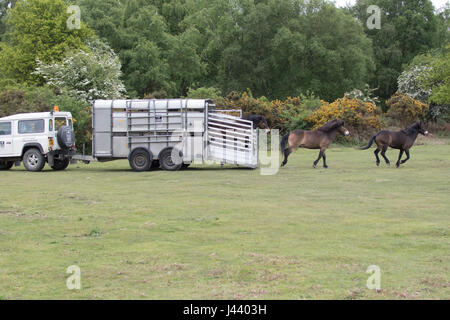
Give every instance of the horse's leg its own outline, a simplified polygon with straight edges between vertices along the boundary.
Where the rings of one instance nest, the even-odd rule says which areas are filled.
[[[409,149],[405,150],[405,151],[407,158],[401,161],[400,163],[402,164],[409,160],[410,158],[410,156]]]
[[[290,147],[284,150],[284,159],[281,165],[282,167],[286,165],[288,160],[288,157],[292,152],[293,151]]]
[[[382,149],[381,154],[384,159],[385,160],[387,165],[390,165],[390,161],[389,160],[386,156],[385,154],[387,150],[388,146],[386,145],[384,145]]]
[[[404,151],[403,149],[400,149],[398,160],[396,164],[397,169],[400,165],[400,162],[403,155]]]
[[[313,166],[315,169],[317,165],[317,164],[323,156],[323,152],[324,151],[320,150],[319,155],[316,161],[314,161]]]
[[[327,164],[326,163],[326,154],[324,149],[322,153],[323,162],[323,166],[324,168],[328,168]]]
[[[379,166],[380,164],[380,160],[378,155],[380,151],[380,150],[378,147],[374,152],[374,153],[376,157],[376,165]]]

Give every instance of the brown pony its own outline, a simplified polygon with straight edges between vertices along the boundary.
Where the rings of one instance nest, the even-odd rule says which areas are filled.
[[[281,166],[286,165],[289,154],[296,150],[297,148],[302,147],[309,149],[320,149],[319,157],[314,163],[314,168],[316,168],[317,164],[322,157],[324,168],[327,168],[325,151],[334,140],[338,132],[347,137],[350,133],[344,126],[344,120],[336,119],[313,131],[299,130],[295,130],[284,136],[281,141],[281,151],[284,155],[284,160]]]
[[[428,131],[426,131],[422,122],[423,121],[418,121],[409,127],[403,130],[399,131],[390,131],[384,130],[379,132],[371,138],[367,146],[360,148],[362,150],[366,150],[370,148],[374,141],[377,145],[377,148],[374,152],[376,159],[376,163],[379,167],[380,161],[378,154],[381,151],[382,156],[386,162],[387,165],[390,165],[390,160],[386,157],[385,153],[388,148],[389,147],[400,150],[399,156],[396,165],[397,168],[404,163],[410,159],[410,155],[409,150],[413,145],[419,133],[425,136],[428,135]],[[407,158],[401,161],[402,156],[405,151]]]

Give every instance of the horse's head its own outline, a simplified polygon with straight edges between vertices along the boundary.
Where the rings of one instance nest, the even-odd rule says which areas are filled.
[[[255,129],[259,128],[261,129],[265,129],[266,133],[270,132],[270,129],[268,125],[267,121],[265,117],[261,115],[249,115],[242,118],[242,119],[250,121],[253,123],[253,128]]]
[[[268,126],[267,121],[265,117],[263,116],[261,116],[261,118],[257,124],[256,127],[260,128],[261,129],[265,129],[267,134],[268,133],[270,132],[269,124]]]
[[[427,130],[426,131],[423,123],[421,120],[417,122],[416,126],[418,130],[419,133],[425,136],[429,135]]]
[[[345,136],[349,136],[350,134],[350,133],[348,129],[344,127],[344,123],[345,124],[343,120],[338,119],[337,122],[337,126],[338,132]]]
[[[265,117],[260,115],[251,115],[253,116],[248,116],[247,119],[253,122],[253,128],[255,129],[257,128],[266,130],[266,134],[270,132],[269,124],[268,126],[267,121]]]

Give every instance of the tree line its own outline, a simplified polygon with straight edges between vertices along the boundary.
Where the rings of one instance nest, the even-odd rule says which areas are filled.
[[[405,1],[397,0],[359,0],[354,7],[338,8],[332,3],[322,0],[161,0],[77,0],[73,1],[53,0],[0,0],[0,29],[2,42],[0,60],[1,77],[11,78],[14,82],[41,85],[45,83],[43,76],[34,73],[38,59],[47,63],[61,61],[69,50],[82,48],[87,38],[96,37],[110,46],[120,60],[121,77],[129,97],[141,97],[157,92],[164,92],[170,97],[185,96],[190,88],[215,87],[223,93],[250,89],[255,96],[263,96],[272,99],[298,95],[309,91],[330,102],[355,88],[362,89],[367,84],[376,89],[376,94],[385,100],[397,91],[397,79],[406,64],[419,54],[445,47],[449,39],[448,9],[437,14],[430,0]],[[82,27],[79,31],[65,28],[68,15],[63,7],[71,4],[80,5]],[[381,29],[368,30],[366,23],[368,18],[367,7],[374,4],[381,8]]]

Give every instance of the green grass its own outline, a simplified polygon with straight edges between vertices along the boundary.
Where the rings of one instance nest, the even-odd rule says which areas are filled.
[[[131,172],[126,161],[87,165],[81,164],[71,166],[64,172],[45,171],[37,174],[24,171],[22,167],[0,173],[0,298],[5,299],[317,299],[371,299],[450,298],[450,227],[450,144],[417,146],[411,150],[411,160],[401,168],[376,166],[372,152],[339,147],[327,150],[329,169],[312,169],[312,162],[317,156],[317,151],[299,150],[292,155],[287,166],[273,176],[261,176],[259,171],[227,167],[197,167],[176,173],[160,171],[137,173]],[[81,269],[82,290],[66,289],[66,268],[77,264]],[[367,268],[370,264],[381,267],[381,292],[366,289]],[[388,155],[394,164],[398,153],[390,149]]]

